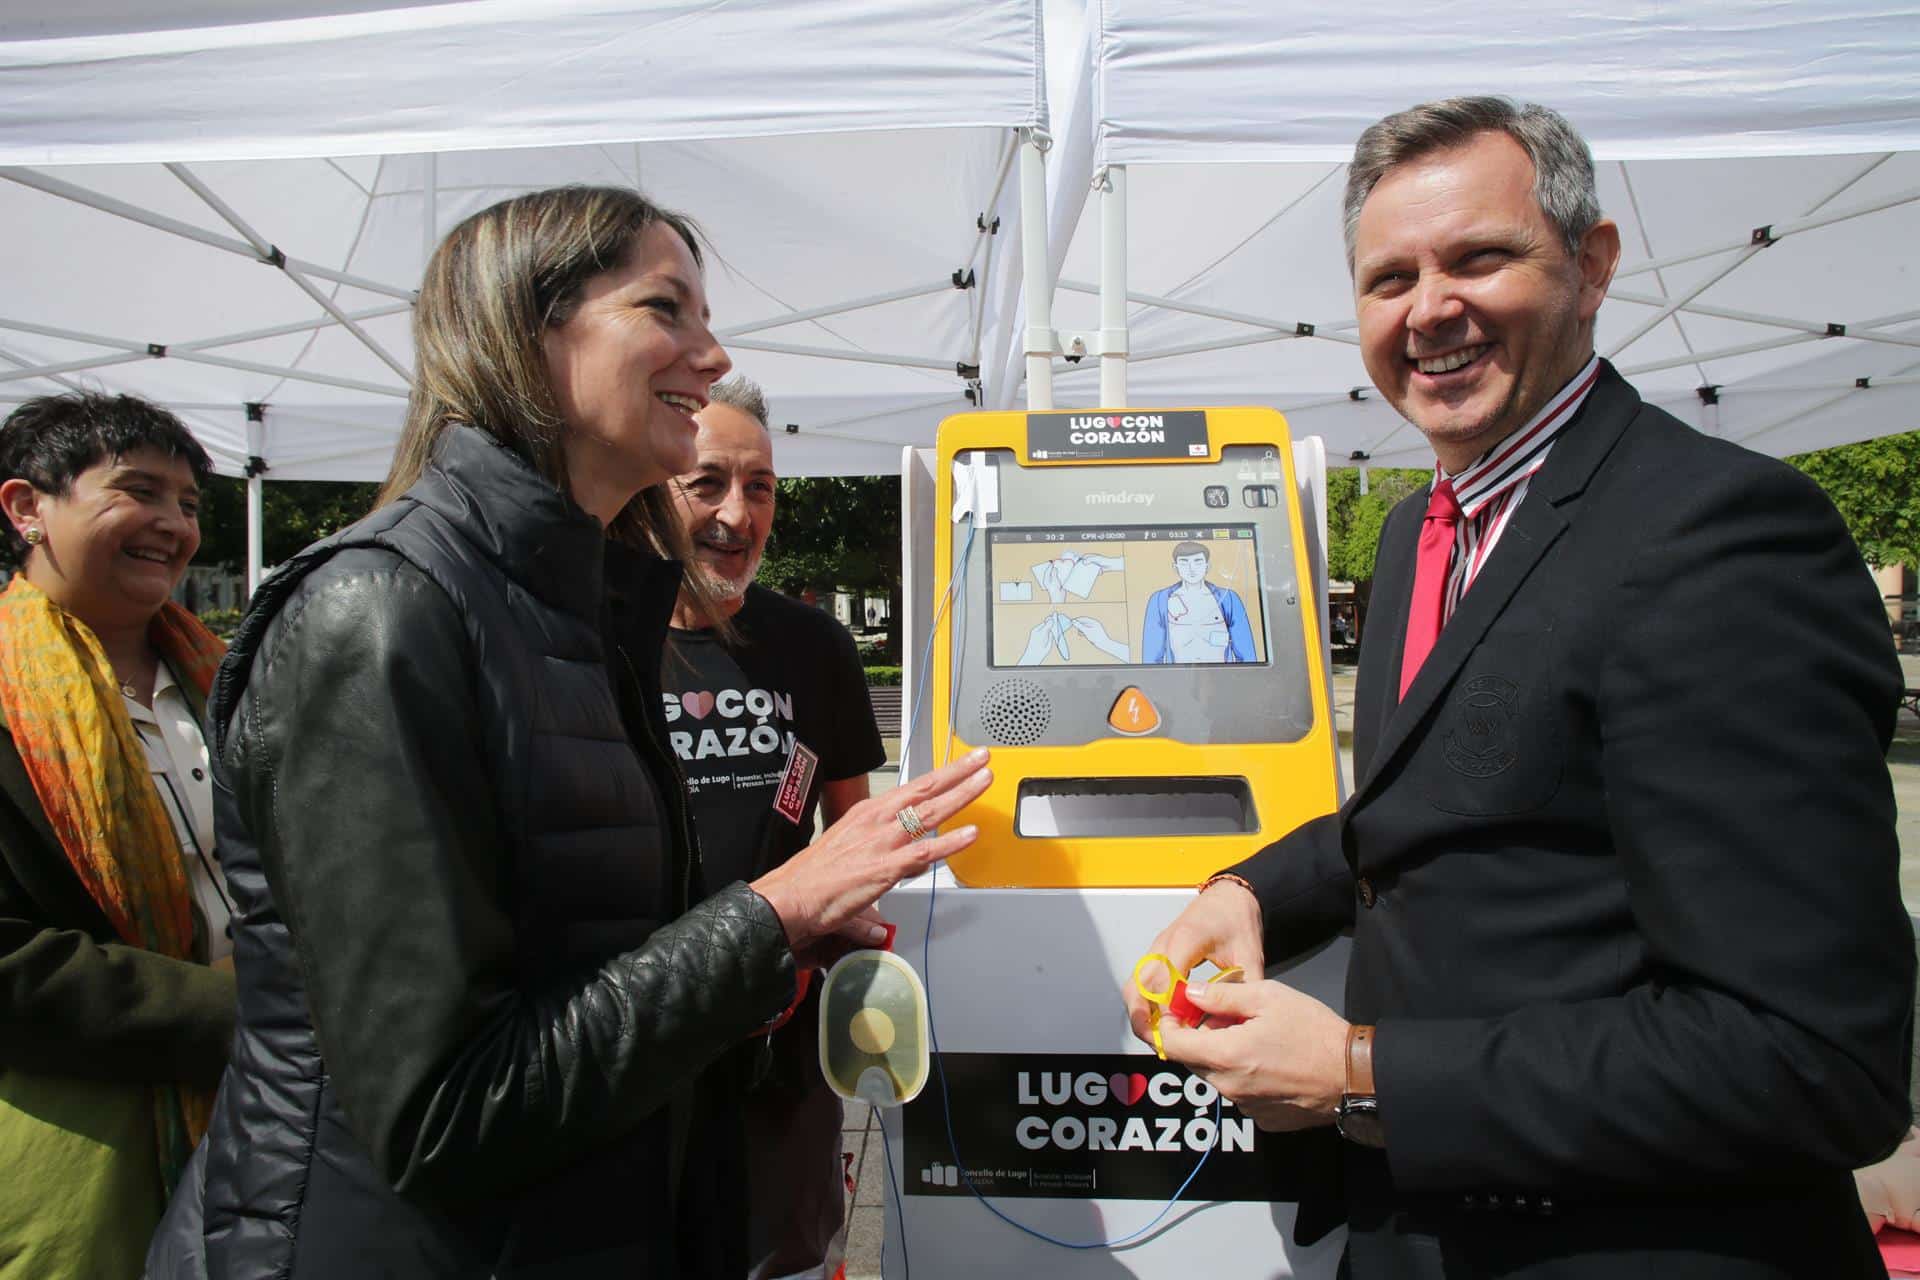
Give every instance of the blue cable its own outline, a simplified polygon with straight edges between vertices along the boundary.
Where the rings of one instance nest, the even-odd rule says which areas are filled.
[[[931,652],[941,619],[945,616],[965,575],[965,565],[971,551],[973,535],[973,518],[970,511],[967,516],[969,528],[968,538],[962,549],[962,570],[959,580],[950,579],[948,590],[943,597],[930,624],[927,638],[917,670],[915,697],[907,723],[907,735],[903,740],[899,780],[905,782],[907,759],[920,718],[927,686],[926,681],[931,658]]]
[[[903,1272],[902,1280],[910,1280],[910,1256],[907,1248],[904,1206],[904,1200],[895,1171],[890,1149],[883,1127],[882,1134],[882,1143],[888,1175],[889,1187],[894,1199],[897,1217],[900,1225],[900,1248],[902,1256]],[[904,1127],[902,1134],[904,1144]]]
[[[929,876],[927,917],[923,934],[922,973],[927,991],[930,1052],[939,1076],[945,1126],[956,1171],[974,1198],[996,1218],[1028,1235],[1058,1247],[1076,1250],[1113,1249],[1147,1236],[1176,1207],[1218,1145],[1223,1111],[1218,1094],[1214,1102],[1214,1143],[1207,1148],[1166,1205],[1147,1224],[1118,1239],[1082,1242],[1062,1240],[1018,1221],[991,1203],[966,1174],[953,1127],[950,1092],[937,1036],[930,951],[937,889],[937,872]],[[940,620],[957,598],[955,629],[962,627],[967,607],[963,588],[977,527],[972,512],[967,513],[968,533],[961,552],[959,571],[952,578],[935,617],[921,661],[916,699],[908,720],[908,744],[917,732],[933,642]],[[950,707],[947,758],[951,757],[954,715],[958,699],[958,669],[961,647],[957,642],[951,649],[949,680]],[[900,1228],[903,1263],[907,1260],[904,1198],[894,1178],[890,1147],[885,1145],[890,1183]]]

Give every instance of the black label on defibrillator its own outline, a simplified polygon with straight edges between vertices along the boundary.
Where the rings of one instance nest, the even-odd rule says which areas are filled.
[[[924,1091],[904,1109],[903,1193],[911,1195],[1167,1200],[1192,1176],[1184,1200],[1296,1201],[1307,1188],[1325,1184],[1338,1151],[1332,1128],[1287,1135],[1259,1132],[1249,1116],[1219,1098],[1212,1086],[1180,1066],[1148,1056],[1111,1054],[986,1054],[942,1053],[946,1097],[938,1069]]]
[[[1081,461],[1107,459],[1205,459],[1210,453],[1205,411],[1138,411],[1080,411],[1029,413],[1027,417],[1027,457],[1033,461]]]

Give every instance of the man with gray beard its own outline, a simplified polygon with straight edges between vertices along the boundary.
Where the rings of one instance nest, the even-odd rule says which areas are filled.
[[[733,377],[712,387],[710,403],[698,415],[697,468],[673,481],[677,507],[694,547],[687,573],[701,576],[721,616],[704,616],[690,593],[681,592],[661,673],[670,741],[687,779],[707,890],[763,874],[802,849],[812,837],[816,809],[827,826],[868,795],[867,773],[886,762],[858,657],[849,634],[824,612],[753,584],[774,518],[777,486],[764,393],[748,379]],[[745,1107],[752,1277],[830,1277],[844,1254],[840,1100],[823,1082],[816,1055],[817,1001],[803,998],[787,1021],[770,1034],[748,1070],[763,1075]]]

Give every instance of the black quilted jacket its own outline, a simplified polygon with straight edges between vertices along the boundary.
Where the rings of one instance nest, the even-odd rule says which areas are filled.
[[[455,426],[409,495],[304,553],[264,585],[218,678],[210,708],[221,855],[238,908],[239,1028],[211,1131],[156,1238],[148,1270],[157,1279],[744,1275],[728,1051],[786,1006],[795,981],[791,954],[770,906],[742,883],[705,898],[676,773],[664,748],[656,670],[679,567],[605,542],[599,526],[483,433]]]

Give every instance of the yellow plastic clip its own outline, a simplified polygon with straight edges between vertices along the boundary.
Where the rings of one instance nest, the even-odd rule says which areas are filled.
[[[1160,1028],[1160,1020],[1165,1012],[1172,1011],[1184,1019],[1189,1014],[1198,1015],[1193,1024],[1196,1028],[1207,1025],[1208,1017],[1186,1001],[1184,988],[1190,981],[1190,973],[1180,971],[1166,954],[1148,953],[1137,962],[1132,975],[1132,981],[1141,997],[1149,1003],[1149,1021],[1150,1037],[1157,1056],[1162,1060],[1166,1059]],[[1163,966],[1167,975],[1165,988],[1150,987],[1142,972],[1155,962]],[[1244,972],[1240,966],[1229,966],[1208,978],[1208,984],[1224,981],[1235,982],[1243,980]]]

